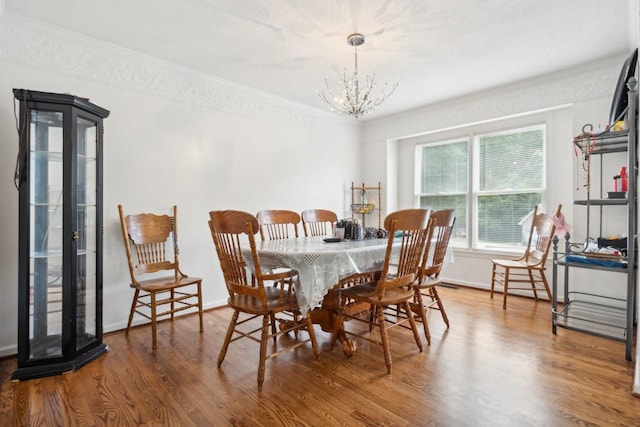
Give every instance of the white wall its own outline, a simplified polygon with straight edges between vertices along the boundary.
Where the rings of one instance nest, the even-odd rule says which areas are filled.
[[[253,212],[268,208],[302,209],[316,207],[331,209],[344,217],[351,183],[360,181],[360,172],[350,159],[357,159],[359,126],[356,122],[321,113],[242,87],[196,74],[184,69],[50,29],[4,19],[0,15],[0,95],[0,168],[0,235],[0,270],[2,274],[0,285],[0,357],[17,352],[18,193],[12,181],[18,145],[12,89],[18,88],[80,95],[112,112],[105,122],[104,151],[104,330],[109,331],[125,327],[132,295],[116,207],[121,203],[128,213],[144,211],[169,213],[172,205],[177,203],[182,267],[189,274],[203,277],[205,306],[212,306],[226,302],[226,291],[207,225],[208,211],[216,209],[239,209]]]

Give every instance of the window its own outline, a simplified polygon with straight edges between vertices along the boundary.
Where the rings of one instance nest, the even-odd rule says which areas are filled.
[[[419,183],[416,187],[419,192],[419,206],[437,210],[455,208],[456,222],[450,242],[451,246],[466,247],[467,235],[467,223],[466,219],[468,188],[468,175],[469,149],[468,138],[444,142],[418,146],[418,175]]]
[[[509,130],[471,134],[462,138],[416,146],[416,160],[417,198],[419,206],[433,209],[454,208],[456,212],[456,224],[451,244],[458,247],[470,247],[488,249],[500,249],[520,247],[526,243],[527,228],[525,224],[533,206],[542,203],[545,187],[545,142],[546,128],[544,124]]]

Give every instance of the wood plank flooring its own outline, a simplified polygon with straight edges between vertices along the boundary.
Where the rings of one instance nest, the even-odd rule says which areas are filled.
[[[216,368],[217,355],[232,311],[226,308],[205,312],[205,333],[198,333],[198,316],[187,316],[158,325],[158,350],[152,353],[150,327],[137,327],[126,337],[122,331],[109,334],[104,338],[111,351],[72,374],[12,383],[9,378],[16,366],[15,356],[0,360],[0,426],[403,426],[640,426],[640,398],[631,395],[633,364],[625,360],[623,343],[560,329],[555,337],[551,332],[550,303],[510,295],[506,312],[501,308],[501,295],[491,301],[488,292],[466,288],[441,287],[452,327],[447,331],[437,310],[429,313],[433,344],[420,354],[409,331],[397,328],[390,331],[393,361],[393,374],[387,375],[381,348],[363,340],[352,358],[346,358],[339,347],[329,350],[329,335],[315,328],[322,354],[317,361],[308,345],[267,361],[264,388],[260,397],[256,387],[258,344],[246,339],[232,343],[221,369]]]

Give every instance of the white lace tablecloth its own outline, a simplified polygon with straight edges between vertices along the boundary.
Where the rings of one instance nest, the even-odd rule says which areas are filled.
[[[256,242],[258,255],[262,269],[289,268],[298,271],[297,297],[301,311],[305,312],[310,309],[320,306],[324,297],[332,287],[336,285],[339,279],[348,275],[379,268],[384,260],[387,242],[387,238],[356,241],[345,241],[334,243],[325,243],[322,237],[302,237],[300,238]],[[245,258],[251,259],[251,252],[246,250]]]

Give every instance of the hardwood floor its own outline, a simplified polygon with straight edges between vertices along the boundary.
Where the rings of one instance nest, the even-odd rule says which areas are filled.
[[[14,357],[0,360],[0,425],[144,426],[329,426],[427,426],[640,426],[640,399],[631,394],[633,364],[625,360],[623,343],[560,329],[555,337],[551,332],[550,303],[510,295],[508,309],[503,311],[501,297],[490,300],[488,292],[473,289],[440,287],[452,327],[446,330],[438,311],[429,312],[432,345],[419,354],[410,331],[395,328],[390,333],[394,371],[387,376],[381,347],[362,342],[353,357],[347,360],[338,346],[329,351],[329,335],[316,328],[322,356],[316,361],[309,345],[267,361],[263,396],[257,394],[258,343],[245,339],[232,343],[221,369],[216,368],[217,355],[232,311],[226,308],[205,312],[205,333],[198,334],[198,317],[194,315],[158,325],[158,350],[152,353],[150,327],[135,328],[127,338],[122,331],[104,337],[111,351],[72,374],[20,382],[9,381],[16,364]]]

